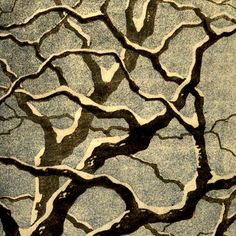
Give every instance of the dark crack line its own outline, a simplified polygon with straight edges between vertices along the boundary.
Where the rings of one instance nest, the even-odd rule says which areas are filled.
[[[7,11],[3,10],[0,6],[0,16],[3,14],[9,14],[13,12],[15,8],[16,4],[18,0],[15,0],[13,3],[13,4],[10,10]]]
[[[197,235],[197,236],[206,235],[212,235],[214,233],[212,232],[207,233],[203,232],[199,232]]]
[[[214,134],[217,138],[219,145],[220,149],[226,151],[230,153],[235,157],[236,157],[236,154],[230,149],[223,146],[221,141],[219,133],[218,133],[214,131],[210,131],[209,133]]]
[[[228,6],[234,8],[232,9],[236,9],[236,7],[231,4],[232,3],[228,3],[232,0],[224,0],[220,2],[216,2],[212,0],[207,0],[207,1],[217,5],[220,6]]]
[[[9,196],[0,196],[0,200],[7,200],[11,202],[16,202],[24,200],[34,200],[34,197],[30,194],[23,194],[15,197]]]
[[[180,181],[176,180],[168,179],[163,177],[160,173],[159,168],[158,170],[158,165],[153,163],[147,162],[138,158],[133,155],[128,155],[128,157],[132,159],[148,166],[152,168],[156,177],[164,183],[170,184],[174,184],[177,185],[182,191],[184,188],[184,186]]]
[[[7,135],[11,135],[13,131],[14,131],[22,125],[24,121],[24,119],[20,119],[20,121],[16,126],[12,128],[7,130],[8,131],[4,131],[0,133],[0,136]]]
[[[175,236],[173,234],[164,232],[165,231],[158,231],[154,228],[150,226],[152,225],[149,224],[147,224],[143,226],[148,230],[155,236]]]

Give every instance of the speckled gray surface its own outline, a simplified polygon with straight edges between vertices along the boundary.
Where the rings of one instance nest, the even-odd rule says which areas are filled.
[[[173,119],[167,127],[159,131],[152,139],[147,149],[135,154],[136,160],[126,156],[119,155],[106,161],[96,174],[107,174],[130,185],[139,198],[148,205],[171,206],[180,203],[184,192],[174,183],[165,183],[155,175],[153,168],[144,162],[156,164],[162,177],[166,179],[174,179],[184,184],[188,183],[194,176],[197,166],[193,141],[176,119]],[[201,80],[198,87],[204,93],[204,113],[206,121],[206,149],[211,169],[218,175],[236,174],[236,141],[235,134],[236,112],[235,108],[236,92],[236,34],[221,39],[204,53],[201,71]],[[44,133],[40,125],[28,118],[24,111],[17,105],[18,101],[13,94],[0,107],[0,156],[15,156],[19,159],[33,165],[35,157],[45,144]],[[110,189],[92,187],[79,197],[69,211],[78,219],[87,222],[95,229],[118,217],[125,209],[125,204],[117,193]],[[182,77],[186,77],[193,61],[193,49],[206,35],[202,26],[191,28],[185,28],[170,42],[168,50],[160,56],[160,61],[167,70],[178,74]],[[167,227],[165,231],[176,236],[197,236],[200,232],[212,235],[220,217],[222,205],[201,199],[191,219],[174,223]],[[177,11],[168,4],[158,3],[153,34],[145,39],[142,45],[150,50],[161,45],[163,38],[178,25],[184,22],[198,23],[199,19],[193,11]],[[18,46],[12,39],[0,39],[0,58],[6,59],[10,67],[18,77],[35,72],[41,64],[32,46]],[[167,99],[171,99],[177,87],[176,83],[164,81],[161,75],[153,69],[151,61],[140,55],[134,69],[129,73],[140,88],[146,92],[154,94],[162,93]],[[60,67],[70,88],[85,95],[92,94],[93,88],[92,73],[81,55],[70,55],[54,62],[54,66]],[[127,106],[143,118],[148,119],[165,108],[159,101],[147,102],[131,91],[127,82],[123,79],[117,88],[103,104],[111,106],[122,105]],[[60,1],[46,0],[10,0],[12,1],[0,0],[0,25],[8,25],[17,22],[22,22],[37,10],[53,6]],[[32,176],[13,167],[0,164],[0,196],[16,196],[27,193],[35,195],[35,180]],[[79,105],[61,96],[39,103],[32,103],[42,115],[57,116],[67,113],[68,117],[52,118],[51,122],[54,128],[65,129],[71,126]],[[81,48],[84,42],[62,23],[58,29],[43,40],[40,46],[40,53],[44,58],[67,49]],[[94,128],[107,129],[111,126],[129,127],[123,119],[102,119],[94,118],[86,139],[74,148],[73,152],[64,159],[62,163],[75,168],[86,152],[93,139],[107,136],[104,132],[98,131]],[[96,21],[85,24],[78,24],[86,35],[89,35],[91,42],[90,48],[96,50],[113,50],[122,55],[122,46],[102,22]],[[34,41],[61,21],[61,15],[54,12],[39,18],[28,26],[0,32],[0,36],[7,32],[11,32],[17,39]],[[226,1],[225,5],[218,5],[206,0],[175,0],[179,3],[199,7],[208,17],[225,12],[236,21],[236,0]],[[40,94],[56,89],[59,85],[58,78],[55,72],[48,68],[39,78],[25,81],[21,87],[34,94]],[[20,227],[29,227],[31,222],[31,214],[33,203],[30,199],[13,202],[2,198],[1,202],[11,209],[13,215]],[[107,11],[113,23],[122,34],[126,34],[126,26],[125,11],[128,1],[124,0],[111,0]],[[76,11],[84,16],[97,13],[105,0],[84,0]],[[115,62],[111,56],[98,57],[92,56],[98,65],[108,70]],[[83,230],[76,228],[66,219],[63,235],[86,235]],[[186,105],[180,112],[187,116],[192,116],[194,109],[194,97],[189,94]],[[153,233],[147,227],[143,226],[128,235],[139,236],[159,235]],[[137,0],[134,9],[133,17],[140,17],[147,0]],[[11,82],[0,68],[0,86],[10,86]],[[220,20],[213,24],[220,29],[228,29],[229,24],[228,20]],[[223,197],[231,191],[219,190],[207,194],[213,197]],[[233,223],[224,235],[231,236],[236,235],[236,223]],[[160,233],[166,224],[158,223],[148,225]],[[236,200],[231,203],[229,215],[236,213]],[[127,132],[114,129],[108,135],[121,135]],[[72,0],[61,0],[62,4],[72,6],[77,2]],[[61,186],[66,181],[61,178],[60,182]],[[4,120],[4,118],[13,117],[17,113],[17,117]],[[1,224],[0,235],[4,235]],[[4,90],[0,90],[0,95],[4,95]]]

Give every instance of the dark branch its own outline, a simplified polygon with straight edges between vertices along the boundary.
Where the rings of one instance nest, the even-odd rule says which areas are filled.
[[[6,236],[20,236],[19,227],[15,220],[11,215],[11,212],[4,204],[0,203],[0,218],[2,222],[4,233],[5,231]]]

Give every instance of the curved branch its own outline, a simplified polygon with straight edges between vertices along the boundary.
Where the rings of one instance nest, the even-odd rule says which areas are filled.
[[[212,232],[208,233],[203,232],[199,232],[197,235],[197,236],[206,235],[212,235]]]
[[[0,132],[0,136],[5,135],[11,135],[13,131],[17,129],[18,128],[23,124],[24,120],[21,118],[19,123],[15,126],[14,127],[9,129],[6,131]]]
[[[18,78],[16,74],[12,71],[7,61],[7,60],[0,58],[0,62],[1,68],[2,68],[4,73],[10,78],[14,80],[17,80]]]
[[[12,95],[16,88],[18,88],[21,83],[28,79],[33,79],[37,78],[50,66],[52,62],[58,59],[60,59],[72,54],[73,55],[78,55],[82,54],[94,55],[99,57],[104,56],[111,56],[115,58],[115,59],[120,65],[133,91],[138,92],[139,89],[130,76],[123,61],[116,52],[117,51],[101,50],[95,50],[83,48],[81,49],[72,49],[63,51],[59,53],[53,54],[46,60],[43,62],[35,73],[30,74],[17,78],[16,76],[7,92],[0,99],[0,104],[4,102],[8,97]],[[2,60],[0,62],[6,69],[8,73],[14,74],[9,68],[9,67],[6,61]]]
[[[48,13],[55,12],[59,12],[66,13],[77,20],[81,23],[87,23],[101,19],[101,17],[104,15],[100,14],[97,14],[85,17],[80,15],[78,12],[71,7],[66,5],[61,5],[59,6],[54,6],[44,9],[40,9],[38,10],[32,15],[26,19],[21,23],[15,23],[4,26],[0,25],[0,30],[7,30],[14,29],[20,27],[26,26],[32,23],[40,17],[43,16],[47,15]]]
[[[101,186],[111,188],[118,192],[123,199],[126,203],[128,208],[126,209],[134,209],[129,212],[126,212],[119,223],[119,227],[117,227],[117,223],[111,226],[112,228],[115,227],[115,232],[119,232],[119,229],[123,228],[123,223],[127,223],[135,217],[139,224],[147,223],[151,223],[160,221],[165,222],[172,222],[188,218],[193,214],[195,206],[193,208],[193,201],[197,203],[200,198],[208,191],[215,189],[229,188],[235,184],[236,180],[236,176],[228,176],[224,178],[215,176],[211,179],[207,185],[207,188],[202,189],[203,186],[199,185],[194,189],[190,188],[189,190],[185,185],[186,194],[187,198],[184,200],[184,204],[180,203],[179,207],[175,206],[173,208],[161,209],[157,208],[149,207],[137,199],[132,190],[126,185],[122,184],[116,180],[110,177],[104,175],[96,176],[92,175],[67,167],[63,166],[49,167],[34,167],[24,163],[20,161],[15,158],[0,157],[0,161],[5,164],[11,164],[16,166],[21,169],[30,173],[37,176],[40,175],[58,175],[67,177],[72,178],[78,183],[82,183],[85,188],[93,186]],[[35,223],[36,225],[32,226],[32,230],[36,232],[34,227],[40,228],[45,222],[42,217],[39,222]],[[197,178],[202,175],[201,169],[199,169],[199,175]],[[133,229],[127,229],[123,232],[127,232]],[[91,235],[97,235],[94,233],[98,231],[93,231]],[[100,234],[103,235],[112,235],[110,234]],[[188,185],[192,187],[192,183]],[[163,214],[163,210],[167,212]],[[138,227],[138,225],[134,226],[131,227]],[[182,212],[188,213],[187,215]],[[199,192],[201,193],[199,197]],[[109,231],[110,233],[114,231]]]
[[[155,229],[148,224],[144,226],[144,227],[150,231],[154,236],[175,236],[173,234],[164,232],[160,232]]]
[[[66,217],[67,220],[73,224],[73,226],[79,229],[81,229],[86,233],[88,233],[92,231],[93,229],[88,223],[83,221],[79,221],[76,217],[69,213],[68,213]],[[30,194],[23,194],[15,197],[9,196],[2,196],[1,195],[0,200],[7,200],[11,202],[15,202],[24,200],[28,200],[28,199],[33,201],[34,199],[34,197]]]
[[[224,199],[220,199],[223,203],[222,212],[218,223],[214,231],[214,236],[220,236],[224,234],[224,232],[226,232],[230,226],[236,219],[236,214],[235,212],[232,216],[228,216],[228,215],[230,208],[231,203],[235,197],[236,195],[236,190],[234,190],[228,197]]]
[[[74,91],[68,87],[66,86],[61,86],[56,89],[50,92],[43,94],[37,95],[33,95],[30,93],[26,91],[21,89],[17,90],[17,92],[23,94],[27,97],[29,101],[44,101],[57,96],[64,95],[66,96],[73,101],[78,104],[83,108],[92,113],[97,117],[100,118],[122,118],[126,120],[130,127],[136,127],[141,125],[141,124],[147,120],[145,120],[141,118],[130,109],[128,107],[124,106],[109,106],[101,105],[95,102],[91,99],[82,94],[80,94]]]
[[[92,226],[90,225],[86,222],[77,220],[76,217],[69,213],[68,213],[66,217],[66,219],[72,223],[75,228],[81,229],[86,233],[92,232],[93,230]]]
[[[5,232],[7,236],[20,236],[19,227],[15,220],[11,215],[11,211],[5,205],[0,202],[0,218],[2,222],[4,232]]]
[[[11,86],[8,90],[7,93],[0,98],[0,102],[4,102],[7,97],[9,97],[22,82],[28,79],[33,79],[39,77],[46,69],[48,65],[53,61],[57,59],[62,58],[70,54],[92,54],[98,56],[102,56],[106,55],[115,57],[115,58],[120,64],[125,74],[130,86],[131,90],[146,100],[151,101],[155,100],[156,101],[160,101],[166,106],[168,110],[170,110],[182,125],[188,130],[190,130],[197,127],[197,125],[192,123],[192,124],[182,115],[180,113],[173,103],[167,101],[163,95],[156,95],[158,96],[148,94],[144,92],[140,91],[140,89],[132,79],[129,74],[126,68],[124,63],[115,51],[98,51],[87,49],[74,49],[70,50],[67,50],[57,54],[54,54],[47,59],[39,68],[36,73],[24,76],[13,82]],[[183,91],[184,91],[189,87],[193,80],[193,79],[184,81],[179,87],[176,92],[177,99],[175,100],[180,100],[182,96]],[[194,120],[194,117],[191,119]]]
[[[34,200],[34,197],[30,194],[23,194],[15,197],[9,196],[0,196],[0,200],[7,200],[11,202],[14,202],[24,200],[29,200],[27,199],[32,200]]]
[[[49,176],[53,175],[62,176],[75,180],[79,185],[83,184],[85,188],[89,188],[95,186],[99,186],[112,189],[116,191],[120,195],[127,205],[127,209],[136,209],[138,206],[138,202],[140,202],[133,192],[133,190],[126,184],[124,184],[112,177],[107,175],[94,175],[83,172],[64,165],[55,166],[51,167],[50,166],[40,167],[33,166],[21,161],[14,157],[10,157],[0,156],[0,162],[5,165],[14,165],[19,169],[27,172],[34,176]]]

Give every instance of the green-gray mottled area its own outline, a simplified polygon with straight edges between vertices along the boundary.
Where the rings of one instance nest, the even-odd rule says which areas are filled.
[[[118,156],[107,161],[97,172],[110,175],[130,185],[141,200],[150,205],[169,206],[176,204],[181,201],[183,194],[182,190],[174,183],[165,183],[157,178],[153,169],[148,163],[155,163],[164,179],[175,179],[185,184],[193,178],[197,166],[194,147],[192,139],[174,118],[167,127],[154,136],[147,150],[139,152],[135,155],[140,161],[124,156]],[[236,37],[234,35],[228,38],[223,38],[204,53],[201,73],[201,81],[198,87],[202,90],[205,97],[204,110],[206,121],[206,147],[211,168],[219,175],[226,175],[234,173],[236,169],[235,114],[236,86],[235,82],[236,70]],[[14,156],[30,164],[34,164],[34,158],[44,145],[44,135],[40,125],[30,120],[17,104],[16,99],[12,96],[6,100],[6,104],[0,105],[0,116],[7,119],[0,119],[0,155]],[[69,211],[79,219],[87,222],[94,228],[99,227],[120,215],[125,209],[124,203],[114,191],[96,187],[88,190],[81,196]],[[167,70],[187,78],[193,59],[193,47],[205,38],[205,31],[200,27],[183,29],[170,43],[168,50],[161,55],[160,61]],[[201,200],[192,219],[175,223],[167,227],[165,231],[177,236],[196,236],[199,232],[212,233],[219,219],[221,209],[221,205]],[[150,49],[156,48],[160,46],[164,37],[178,25],[184,22],[197,22],[198,20],[192,11],[178,12],[167,4],[160,3],[156,15],[154,33],[143,42],[143,46]],[[18,77],[35,72],[42,62],[36,56],[33,46],[19,46],[10,39],[2,39],[0,43],[0,58],[4,58]],[[69,87],[77,92],[87,95],[93,93],[93,86],[92,73],[80,55],[70,55],[65,58],[56,60],[53,65],[61,68]],[[137,61],[136,67],[130,74],[140,88],[147,92],[155,94],[164,94],[166,98],[172,99],[177,86],[173,83],[164,81],[159,73],[153,69],[151,62],[146,57],[140,56]],[[118,87],[109,97],[104,105],[126,105],[142,117],[148,119],[158,112],[162,111],[164,107],[160,102],[146,102],[131,91],[126,80],[123,80]],[[0,24],[5,25],[23,21],[37,10],[47,8],[55,5],[54,1],[44,0],[27,1],[23,0],[8,1],[0,0]],[[13,167],[0,166],[0,196],[15,196],[26,193],[34,195],[35,181],[32,176]],[[66,129],[72,125],[74,115],[80,107],[65,97],[58,97],[42,103],[32,103],[41,114],[48,116],[59,116],[63,114],[68,116],[50,120],[55,128]],[[42,57],[47,58],[54,53],[58,53],[64,50],[81,48],[83,43],[72,30],[63,25],[54,32],[44,39],[39,47]],[[90,36],[91,43],[90,48],[98,50],[109,49],[122,53],[122,46],[102,22],[94,22],[86,24],[79,25],[85,34]],[[47,31],[56,26],[61,19],[60,15],[54,12],[39,18],[29,26],[9,31],[20,40],[36,41]],[[25,81],[22,85],[23,88],[35,94],[45,93],[57,88],[59,84],[56,72],[48,68],[39,78]],[[32,200],[24,200],[13,203],[7,200],[0,200],[12,210],[12,214],[21,227],[28,227],[30,223],[32,204]],[[74,168],[85,154],[91,141],[95,138],[107,136],[101,131],[90,130],[85,141],[75,148],[73,153],[62,162]],[[127,4],[126,0],[112,0],[108,8],[108,13],[115,25],[122,33],[126,33],[125,11]],[[226,5],[220,6],[202,0],[200,1],[177,1],[183,4],[191,3],[202,9],[205,14],[212,15],[225,11],[236,18],[236,10]],[[94,1],[85,0],[76,10],[84,16],[98,12],[104,0]],[[126,122],[121,119],[108,120],[95,118],[90,126],[105,130],[112,126],[121,126],[127,128]],[[74,228],[70,222],[66,219],[63,235],[86,235],[82,230]],[[192,116],[194,111],[194,98],[189,96],[185,106],[181,112],[187,116]],[[114,64],[114,60],[110,57],[93,58],[98,64],[108,70]],[[147,228],[142,227],[129,235],[136,236],[149,236],[153,235]],[[134,9],[134,16],[139,17],[146,0],[138,0]],[[0,86],[9,86],[11,82],[7,76],[0,69]],[[224,235],[234,236],[236,231],[236,224],[233,224]],[[216,27],[220,28],[227,27],[229,23],[223,20],[215,23]],[[151,224],[154,229],[161,231],[166,224]],[[109,135],[121,135],[127,132],[113,129]],[[75,5],[75,0],[65,0],[61,3],[71,6]],[[232,201],[231,213],[235,213],[235,201]],[[231,118],[215,123],[218,119],[225,119]],[[0,226],[0,235],[4,234]],[[236,6],[236,1],[230,2]],[[16,113],[18,117],[12,118]]]

